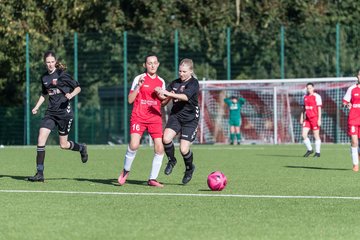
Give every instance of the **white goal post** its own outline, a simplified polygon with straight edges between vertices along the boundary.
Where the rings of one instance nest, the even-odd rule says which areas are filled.
[[[207,80],[199,81],[200,87],[199,104],[201,108],[201,115],[198,134],[196,142],[204,144],[228,143],[229,135],[228,115],[229,111],[223,100],[226,97],[234,96],[244,98],[246,101],[242,107],[241,114],[242,121],[241,132],[244,143],[278,144],[283,143],[292,143],[301,142],[301,126],[299,122],[299,117],[302,110],[302,99],[305,93],[306,83],[310,82],[314,83],[315,91],[321,95],[323,101],[322,116],[322,125],[320,133],[323,142],[336,143],[344,143],[349,141],[346,133],[347,125],[347,118],[348,110],[342,107],[342,99],[348,87],[356,82],[356,77],[340,77],[338,78],[312,78],[290,79],[254,80]]]

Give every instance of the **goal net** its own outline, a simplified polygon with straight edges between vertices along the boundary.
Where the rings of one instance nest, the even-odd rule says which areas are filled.
[[[323,103],[322,112],[322,123],[320,135],[323,142],[332,143],[341,143],[348,142],[347,129],[347,118],[348,110],[342,107],[342,99],[348,87],[355,83],[356,79],[351,77],[344,77],[342,78],[290,79],[268,80],[255,80],[199,81],[200,85],[200,91],[199,102],[201,109],[201,115],[197,142],[206,144],[221,143],[225,144],[229,142],[229,111],[227,106],[224,102],[225,97],[235,96],[244,98],[246,101],[241,110],[241,117],[242,121],[241,128],[242,141],[245,143],[266,143],[273,144],[302,142],[301,133],[302,127],[299,122],[300,116],[302,109],[302,100],[305,93],[305,89],[306,83],[310,82],[314,83],[315,91],[321,95]]]

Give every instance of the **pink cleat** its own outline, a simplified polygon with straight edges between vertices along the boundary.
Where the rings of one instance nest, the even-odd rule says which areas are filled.
[[[353,170],[354,172],[358,172],[359,170],[359,165],[353,165]]]
[[[156,187],[160,187],[160,188],[164,187],[164,185],[160,183],[155,179],[149,179],[148,181],[148,185],[151,186]]]
[[[124,185],[129,174],[129,171],[127,171],[124,169],[123,168],[122,172],[121,172],[119,177],[118,180],[119,185],[122,185],[120,186]]]

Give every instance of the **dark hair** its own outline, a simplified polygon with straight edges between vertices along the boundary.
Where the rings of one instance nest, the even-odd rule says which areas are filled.
[[[43,57],[43,61],[46,62],[46,58],[50,56],[54,57],[56,61],[55,67],[58,69],[59,69],[63,71],[67,69],[67,67],[64,63],[63,65],[59,60],[58,62],[56,55],[54,51],[49,50],[45,52]]]
[[[232,99],[237,99],[237,97],[233,95],[234,96],[229,97]]]
[[[311,82],[310,82],[306,84],[306,87],[310,85],[314,87],[314,84]]]
[[[146,56],[144,60],[144,63],[146,63],[148,58],[151,57],[156,57],[158,59],[157,55],[155,54],[150,54],[146,55]]]

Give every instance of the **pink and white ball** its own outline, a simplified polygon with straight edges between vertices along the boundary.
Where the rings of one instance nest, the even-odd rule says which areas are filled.
[[[223,173],[219,171],[216,171],[209,174],[207,180],[208,187],[213,191],[221,191],[226,187],[227,183],[227,178]]]

